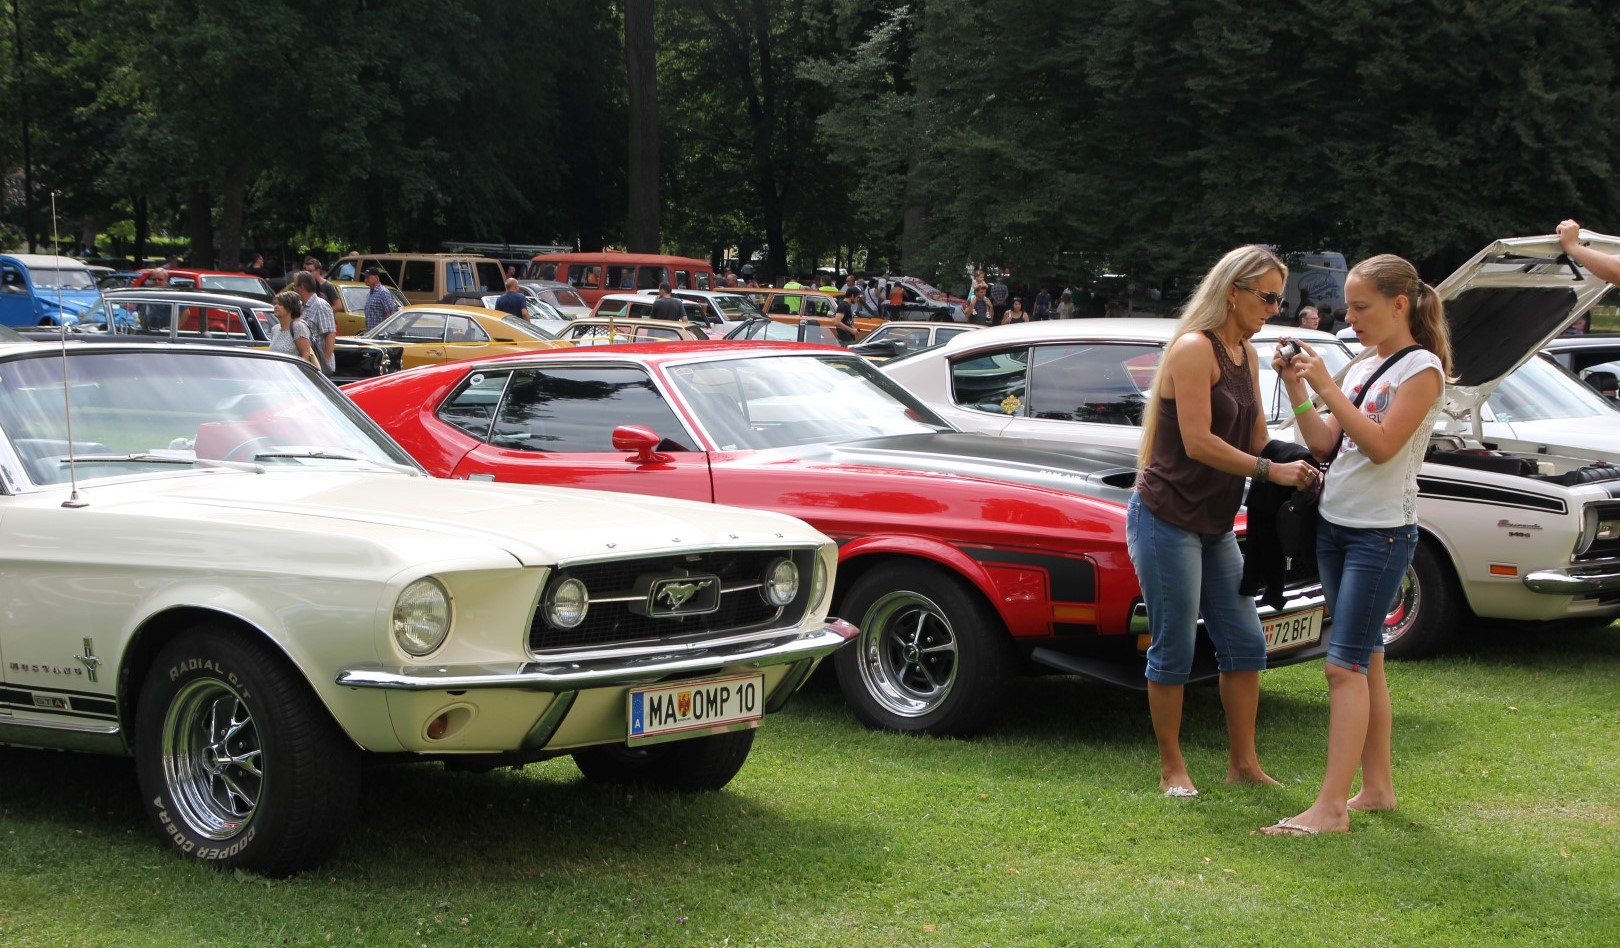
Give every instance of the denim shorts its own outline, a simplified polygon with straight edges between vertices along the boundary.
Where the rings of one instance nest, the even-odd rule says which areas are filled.
[[[1266,667],[1265,640],[1253,598],[1239,593],[1243,564],[1234,533],[1201,534],[1170,524],[1156,517],[1133,492],[1127,507],[1127,546],[1144,594],[1151,636],[1147,657],[1146,679],[1165,685],[1184,684],[1190,676],[1197,636],[1197,621],[1201,614],[1214,645],[1219,669],[1223,672],[1261,670]]]
[[[1384,622],[1414,556],[1418,541],[1418,531],[1415,525],[1385,528],[1350,528],[1320,518],[1317,539],[1317,556],[1320,578],[1331,618],[1327,662],[1365,675],[1372,653],[1383,653]]]

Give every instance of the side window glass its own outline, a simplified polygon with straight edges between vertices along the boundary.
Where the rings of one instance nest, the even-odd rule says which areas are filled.
[[[434,261],[404,261],[403,266],[403,271],[400,281],[400,289],[407,293],[419,293],[432,294],[434,290]]]
[[[503,293],[505,284],[503,272],[499,264],[491,262],[475,262],[473,266],[480,289],[484,292]]]
[[[445,262],[446,278],[445,294],[478,292],[479,288],[471,265],[464,261]]]
[[[436,414],[443,421],[481,440],[487,440],[496,409],[510,373],[502,372],[475,372],[462,385],[439,409]]]
[[[629,266],[615,265],[606,267],[606,284],[607,288],[628,290],[634,288],[635,268]]]
[[[824,297],[817,296],[813,297],[806,297],[807,304],[805,309],[806,315],[823,316],[831,316],[835,308],[831,301]]]
[[[0,291],[17,294],[24,294],[28,292],[24,276],[21,270],[14,266],[7,264],[0,267]]]
[[[597,266],[588,266],[581,269],[574,285],[595,289],[601,287],[601,268]],[[570,272],[571,278],[575,269],[571,265]]]
[[[328,275],[329,280],[353,281],[361,278],[357,275],[356,262],[353,258],[344,258],[334,263],[332,270]]]
[[[1017,348],[957,361],[951,365],[953,401],[966,408],[998,414],[1023,415],[1027,396],[1026,383],[1028,352],[1027,348]]]
[[[665,270],[661,267],[653,267],[643,266],[638,269],[638,289],[657,289],[664,279]],[[677,273],[677,280],[672,284],[672,288],[685,288],[685,284],[682,278],[685,274]]]
[[[558,265],[554,263],[544,263],[531,266],[529,274],[531,279],[537,279],[549,281],[555,281],[557,278],[557,271]]]
[[[789,303],[790,298],[786,295],[779,294],[771,296],[769,302],[768,314],[788,314],[797,315],[796,309],[790,308]]]
[[[638,336],[649,341],[673,341],[681,339],[678,330],[649,326],[641,328],[638,332]]]
[[[414,343],[443,343],[445,336],[445,317],[440,313],[420,313],[398,323],[389,334],[388,338],[401,342]]]
[[[938,329],[935,338],[937,344],[942,344],[966,331],[961,329]]]
[[[135,318],[135,333],[149,335],[170,336],[173,325],[173,304],[160,302],[139,302],[134,304]]]
[[[1157,355],[1158,347],[1084,344],[1040,346],[1035,348],[1031,362],[1029,397],[1025,414],[1034,418],[1132,426],[1140,425],[1146,396],[1131,368],[1142,356]]]
[[[672,287],[678,289],[691,289],[690,274],[684,270],[675,270],[673,273]]]
[[[712,288],[711,275],[706,272],[699,272],[695,274],[695,284],[697,289],[707,290]]]
[[[451,316],[448,321],[447,341],[478,343],[485,343],[489,342],[489,336],[475,320],[465,316]]]
[[[630,366],[592,366],[521,370],[515,372],[502,402],[490,441],[496,445],[540,452],[616,452],[611,443],[612,428],[624,425],[642,425],[659,433],[664,439],[661,450],[690,450],[690,440],[672,410],[642,368]]]

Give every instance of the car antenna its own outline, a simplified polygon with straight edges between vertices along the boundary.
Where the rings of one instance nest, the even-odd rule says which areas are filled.
[[[89,505],[79,497],[76,480],[76,465],[71,416],[71,405],[66,338],[67,328],[65,313],[62,307],[61,286],[62,279],[60,274],[57,279],[57,295],[60,355],[62,366],[63,387],[70,480],[70,497],[61,504],[66,508],[81,508]],[[53,235],[53,261],[57,264],[58,270],[62,268],[57,220],[56,203],[57,191],[51,190],[51,204]]]

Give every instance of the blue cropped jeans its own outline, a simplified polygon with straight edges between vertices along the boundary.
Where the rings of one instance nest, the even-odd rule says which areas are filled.
[[[1239,592],[1243,563],[1233,531],[1203,535],[1163,521],[1146,508],[1133,492],[1127,508],[1127,546],[1143,591],[1151,635],[1146,674],[1148,680],[1167,685],[1184,684],[1190,676],[1200,614],[1215,647],[1219,670],[1223,672],[1261,670],[1266,667],[1265,639],[1253,599]]]
[[[1350,528],[1319,518],[1317,540],[1317,556],[1320,578],[1332,620],[1327,662],[1366,675],[1372,653],[1382,653],[1384,622],[1417,549],[1418,531],[1415,525],[1386,528]]]

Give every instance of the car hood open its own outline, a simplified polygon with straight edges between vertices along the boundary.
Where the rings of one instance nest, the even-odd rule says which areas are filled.
[[[1470,412],[1486,401],[1501,381],[1588,310],[1610,289],[1610,285],[1579,268],[1562,253],[1556,235],[1500,239],[1488,245],[1435,288],[1445,302],[1453,356],[1454,382],[1447,387],[1446,410],[1455,416]],[[1582,231],[1581,241],[1607,254],[1620,254],[1620,238]]]

